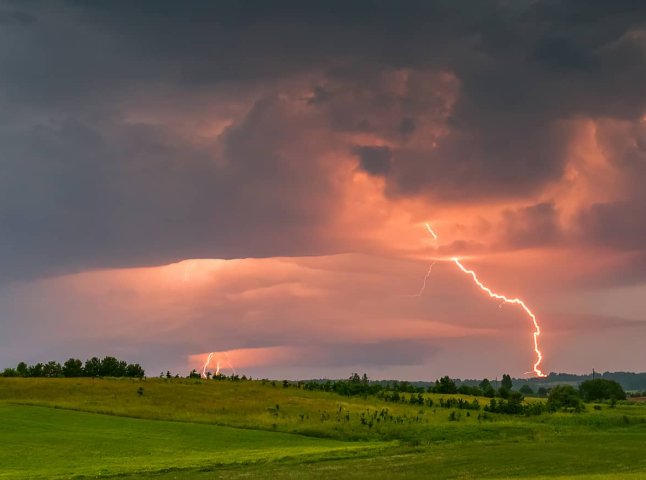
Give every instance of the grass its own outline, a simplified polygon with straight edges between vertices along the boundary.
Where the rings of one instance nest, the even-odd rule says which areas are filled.
[[[75,475],[97,476],[133,474],[170,469],[199,469],[230,464],[241,464],[290,458],[310,461],[362,454],[379,445],[371,444],[352,444],[347,442],[306,437],[297,435],[181,422],[153,421],[39,407],[5,405],[0,407],[2,422],[0,457],[0,478],[54,478]]]
[[[312,392],[257,382],[226,382],[191,380],[42,379],[0,378],[0,478],[66,478],[75,475],[117,475],[132,478],[185,479],[236,478],[383,478],[573,478],[646,478],[646,404],[620,404],[613,408],[589,409],[583,414],[546,414],[534,417],[492,415],[480,420],[476,411],[459,411],[459,421],[449,421],[450,410],[399,403],[386,403],[373,398],[349,398],[322,392]],[[440,395],[430,395],[438,403]]]
[[[302,466],[294,462],[280,462],[262,466],[250,466],[244,469],[234,468],[224,468],[216,472],[218,476],[214,477],[212,472],[185,471],[180,478],[170,475],[154,476],[159,480],[178,478],[190,480],[204,480],[213,478],[242,479],[268,478],[281,479],[361,479],[368,478],[372,480],[411,479],[539,479],[586,479],[590,478],[635,479],[646,479],[646,462],[643,458],[644,445],[637,437],[615,438],[609,445],[604,435],[588,436],[566,436],[558,440],[546,442],[511,442],[458,445],[439,445],[358,459],[336,460],[307,464],[304,475]]]

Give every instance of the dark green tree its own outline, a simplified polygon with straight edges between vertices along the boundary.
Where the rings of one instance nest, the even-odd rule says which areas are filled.
[[[584,381],[579,387],[579,391],[584,401],[588,402],[610,400],[623,400],[626,398],[626,394],[622,387],[618,382],[601,378]]]
[[[134,378],[141,378],[145,376],[145,372],[143,368],[137,363],[133,364],[128,364],[126,368],[126,376]],[[199,375],[198,373],[198,377],[199,379]]]
[[[485,379],[480,382],[479,385],[480,390],[482,391],[482,395],[489,398],[493,398],[495,395],[495,391],[491,383],[488,379],[485,378]]]
[[[33,377],[43,377],[44,375],[43,371],[44,367],[45,366],[41,363],[36,363],[38,364],[33,365],[28,368],[28,376]]]
[[[547,403],[547,408],[551,411],[555,411],[560,410],[580,412],[585,408],[577,390],[570,385],[558,385],[549,392]]]
[[[62,371],[63,376],[68,377],[80,377],[84,376],[83,363],[78,359],[70,358],[63,364]]]
[[[101,360],[100,369],[100,376],[109,377],[122,377],[126,375],[127,364],[123,361],[120,361],[114,357],[110,356],[106,356]]]
[[[29,369],[28,365],[24,362],[21,362],[17,364],[16,370],[19,376],[24,377],[30,376],[29,375]]]
[[[503,388],[509,391],[512,390],[513,384],[512,380],[509,374],[503,374],[501,384],[501,388]]]
[[[524,395],[528,395],[530,396],[534,394],[533,390],[532,389],[528,384],[525,384],[520,387],[519,392],[523,394]]]
[[[84,369],[85,376],[92,377],[97,377],[101,375],[101,360],[95,356],[90,359],[86,360],[85,364]]]
[[[59,363],[54,361],[49,361],[43,368],[43,376],[52,378],[57,377],[62,377],[62,368]]]
[[[479,383],[479,388],[484,391],[490,388],[493,388],[490,381],[486,378]]]
[[[437,393],[453,394],[457,393],[457,387],[455,382],[447,376],[445,376],[435,381],[436,382],[432,392]]]

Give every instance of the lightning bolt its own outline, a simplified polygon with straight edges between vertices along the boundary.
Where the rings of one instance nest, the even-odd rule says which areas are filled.
[[[202,372],[202,378],[207,378],[207,376],[206,371],[209,365],[214,354],[214,352],[210,352],[208,356],[206,361],[204,364]],[[219,370],[219,361],[218,363],[218,372]]]
[[[436,264],[437,260],[434,260],[429,266],[429,268],[423,280],[422,286],[417,294],[406,295],[404,296],[421,297],[426,288],[427,282],[432,272],[433,266]],[[425,226],[428,232],[433,236],[434,240],[438,238],[436,234],[430,226],[429,223],[425,223]]]
[[[429,266],[429,268],[423,280],[422,286],[417,294],[410,295],[406,295],[408,296],[421,297],[426,288],[427,282],[432,272],[433,266],[436,264],[437,260],[434,260]]]
[[[224,352],[224,355],[227,363],[230,369],[232,370],[234,376],[236,373],[235,369],[233,366],[230,360],[227,352]]]
[[[538,342],[538,338],[540,335],[540,327],[536,317],[524,302],[518,298],[510,298],[492,291],[489,287],[485,286],[478,278],[475,272],[464,267],[460,261],[456,258],[451,259],[460,270],[471,277],[476,285],[490,297],[502,301],[501,306],[505,303],[519,305],[531,319],[534,327],[533,337],[534,349],[536,356],[536,361],[533,366],[533,370],[537,376],[542,377],[547,376],[538,368],[542,360],[542,354],[539,348]]]
[[[203,366],[201,377],[203,378],[207,378],[207,370],[216,352],[210,352]],[[224,357],[229,369],[231,369],[234,376],[236,373],[236,371],[230,360],[227,352],[224,352]],[[218,358],[216,362],[216,367],[215,376],[220,375],[221,371],[221,362]]]
[[[436,241],[438,238],[437,234],[434,232],[428,223],[425,223],[425,226],[427,230],[432,236]]]
[[[490,297],[500,301],[499,308],[506,304],[512,304],[520,306],[531,320],[534,327],[533,337],[534,351],[536,355],[536,360],[533,366],[533,372],[539,377],[546,377],[539,367],[542,361],[543,357],[539,347],[538,339],[541,332],[537,318],[524,301],[518,298],[509,298],[504,295],[495,292],[481,282],[475,272],[464,267],[457,257],[451,258],[451,260],[461,271],[471,277],[475,284]],[[427,280],[431,272],[432,267],[436,261],[434,261],[431,265],[424,280],[422,288],[417,296],[420,296],[425,289]],[[426,230],[433,236],[434,240],[439,239],[428,223],[425,223]]]

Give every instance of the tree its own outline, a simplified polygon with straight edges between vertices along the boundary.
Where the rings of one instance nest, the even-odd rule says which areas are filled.
[[[583,410],[584,406],[577,390],[570,385],[558,385],[550,391],[547,402],[547,408],[552,411],[562,410],[579,412]]]
[[[584,401],[588,402],[610,400],[624,400],[626,396],[625,392],[620,384],[616,381],[599,378],[585,381],[579,386],[579,391]]]
[[[62,377],[62,368],[59,363],[54,361],[49,361],[43,368],[43,376],[52,378],[55,377]]]
[[[145,376],[145,372],[143,368],[137,363],[133,364],[128,364],[126,368],[126,376],[133,378],[141,378]],[[198,373],[198,377],[199,379],[199,375]]]
[[[524,395],[528,395],[530,396],[534,394],[533,390],[532,389],[528,384],[525,384],[520,387],[519,392],[523,394]]]
[[[68,377],[83,377],[84,373],[82,361],[78,359],[70,358],[63,364],[62,371],[63,376]]]
[[[126,362],[117,360],[115,357],[110,356],[106,356],[101,362],[100,367],[100,376],[111,377],[122,377],[126,375],[127,366]]]
[[[509,391],[513,388],[513,383],[511,378],[509,374],[503,374],[501,384],[501,388],[505,389],[505,390]]]
[[[485,390],[489,390],[487,389],[493,388],[490,381],[486,378],[479,383],[479,388],[484,391]]]
[[[482,396],[483,392],[479,387],[475,386],[470,386],[463,384],[458,389],[458,393],[466,395],[478,396]]]
[[[16,368],[16,371],[20,377],[25,377],[29,376],[29,369],[28,365],[24,362],[19,362]]]
[[[28,375],[31,377],[40,377],[44,376],[43,370],[44,366],[42,363],[38,363],[34,365],[29,367],[28,371]]]
[[[479,387],[482,391],[482,395],[489,398],[493,398],[495,395],[495,391],[491,383],[488,379],[485,378],[479,383]]]
[[[506,399],[509,397],[511,391],[501,386],[498,390],[498,394],[501,398]]]
[[[0,376],[5,377],[18,377],[19,375],[16,369],[10,368],[5,368],[3,372],[0,375]]]
[[[101,375],[101,360],[95,356],[90,359],[86,360],[84,368],[85,375],[91,377],[97,377]]]
[[[455,382],[447,376],[445,376],[436,381],[435,386],[433,390],[434,393],[440,393],[453,394],[457,393],[457,388]]]

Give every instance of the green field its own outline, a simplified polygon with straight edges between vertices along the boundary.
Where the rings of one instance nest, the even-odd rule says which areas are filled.
[[[604,404],[599,411],[590,405],[584,414],[546,414],[530,417],[488,414],[484,419],[475,411],[456,411],[457,421],[448,419],[453,410],[400,403],[385,403],[374,398],[342,397],[332,393],[312,392],[269,383],[188,380],[46,379],[0,378],[0,478],[91,478],[102,477],[175,479],[248,478],[368,478],[372,479],[413,478],[500,479],[505,478],[646,479],[646,405],[621,403],[614,408]],[[442,395],[428,395],[437,401]]]

